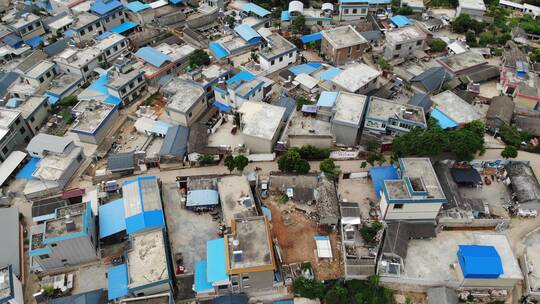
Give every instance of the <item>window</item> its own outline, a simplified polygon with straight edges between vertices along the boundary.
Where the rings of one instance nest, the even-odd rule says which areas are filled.
[[[47,254],[44,254],[39,256],[41,259],[47,259],[51,257]]]
[[[21,121],[20,118],[17,118],[17,120],[15,122],[16,125],[19,125]]]
[[[80,33],[81,36],[85,35],[85,30],[81,30]]]
[[[120,92],[122,93],[120,94],[125,94],[126,93],[126,89],[124,88],[123,89],[122,88]]]
[[[356,46],[356,50],[359,51],[361,49],[361,45],[360,44]]]
[[[357,9],[353,9],[352,12],[353,14],[357,14]]]
[[[397,54],[392,57],[395,59],[399,58],[399,54]]]
[[[51,77],[51,73],[48,71],[46,74],[47,79],[48,78]]]
[[[84,66],[86,67],[83,67],[83,71],[86,72],[88,71],[88,66]]]
[[[416,45],[419,46],[423,43],[422,42],[420,39],[419,41],[417,41]]]
[[[344,14],[349,14],[349,9],[344,9]]]
[[[34,28],[34,26],[33,25],[29,25],[28,27],[28,31],[32,31]]]
[[[109,22],[109,17],[105,17],[105,22]]]
[[[114,52],[116,52],[118,50],[118,46],[115,45],[113,48]]]
[[[366,14],[366,11],[368,11],[364,8],[361,9],[361,14]]]
[[[142,82],[143,81],[143,77],[141,76],[140,75],[137,79],[138,82]]]
[[[294,53],[289,53],[289,58],[292,58],[293,54]]]
[[[188,117],[190,117],[191,119],[192,115],[192,113],[191,111],[188,115]]]
[[[129,87],[131,90],[134,86],[133,82],[129,84]]]
[[[51,247],[57,247],[57,244],[55,243],[53,243],[52,242]]]
[[[30,139],[29,135],[28,137],[27,135],[24,139],[25,143],[29,143]]]
[[[282,55],[279,59],[280,63],[281,62],[283,61],[283,57]]]
[[[29,122],[34,122],[35,120],[36,119],[32,116],[32,118],[31,116],[29,120],[31,121]]]
[[[125,47],[125,41],[123,41],[120,43],[121,47]]]
[[[111,53],[110,50],[106,50],[106,52],[105,52],[108,57]]]
[[[275,64],[275,60],[272,60],[270,64],[273,65]]]
[[[42,77],[40,77],[39,80],[40,83],[44,82],[44,78]]]
[[[2,150],[3,155],[4,154],[7,154],[8,150],[7,146],[6,148],[5,146]]]
[[[405,205],[401,204],[394,204],[393,207],[393,209],[403,209],[403,206]]]
[[[78,161],[76,162],[81,162],[83,158],[82,154],[79,154],[76,159]]]
[[[88,28],[89,33],[90,32],[93,31],[93,28],[91,24]]]
[[[399,50],[400,50],[402,46],[403,45],[399,44],[395,46],[397,47],[394,49]]]
[[[21,127],[19,130],[21,134],[24,134],[26,130],[24,127]]]

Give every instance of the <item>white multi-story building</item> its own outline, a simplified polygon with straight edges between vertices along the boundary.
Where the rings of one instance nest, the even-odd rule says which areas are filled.
[[[415,51],[424,49],[425,45],[424,41],[426,40],[427,36],[423,31],[414,26],[407,26],[389,31],[385,32],[385,37],[384,58],[388,60],[399,59],[397,58],[406,59],[413,56]]]
[[[269,74],[284,68],[293,63],[296,62],[297,54],[297,50],[296,46],[283,37],[276,33],[273,33],[263,38],[266,42],[258,54],[259,61],[262,69],[268,74]]]

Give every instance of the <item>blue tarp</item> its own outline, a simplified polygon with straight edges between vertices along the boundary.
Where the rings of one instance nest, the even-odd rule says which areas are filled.
[[[289,21],[290,19],[290,15],[289,11],[282,11],[281,14],[281,21]]]
[[[22,42],[22,40],[19,36],[12,34],[9,35],[3,38],[2,39],[3,42],[11,46],[11,47],[18,48]]]
[[[143,47],[138,50],[135,54],[135,56],[149,63],[158,68],[162,66],[165,62],[170,61],[170,58],[166,55],[162,53],[151,47]]]
[[[128,273],[127,264],[123,264],[116,266],[112,267],[107,270],[108,288],[108,300],[111,301],[128,295]]]
[[[272,216],[271,209],[270,209],[266,207],[262,207],[262,211],[263,215],[267,217],[269,221],[272,221]]]
[[[122,231],[126,231],[126,225],[125,220],[123,199],[117,199],[117,200],[110,202],[99,207],[99,235],[100,239],[104,238]]]
[[[144,10],[152,8],[151,7],[151,6],[145,3],[143,3],[139,1],[133,1],[135,2],[130,2],[125,5],[126,8],[131,11],[137,13]]]
[[[314,240],[319,241],[325,241],[329,240],[329,237],[327,236],[316,235],[318,236],[314,236]]]
[[[187,196],[186,207],[196,207],[215,206],[219,204],[219,195],[218,191],[209,189],[203,189],[199,190],[194,190],[188,191]]]
[[[108,31],[107,31],[102,34],[96,37],[96,40],[102,40],[108,37],[113,34],[112,32]]]
[[[33,173],[36,169],[38,165],[41,160],[40,158],[32,157],[28,163],[21,170],[16,177],[18,179],[33,179],[32,173],[33,175]]]
[[[25,43],[34,48],[38,46],[43,41],[43,37],[41,36],[37,36],[35,37],[34,37],[25,41]]]
[[[380,199],[380,193],[383,189],[385,180],[395,180],[399,179],[397,168],[393,166],[384,166],[380,167],[373,167],[370,169],[370,173],[372,181],[373,187],[374,187],[376,196]]]
[[[9,99],[5,106],[8,108],[17,108],[21,103],[22,105],[23,100],[19,98],[14,97]]]
[[[497,278],[504,273],[501,258],[494,246],[466,245],[460,245],[457,254],[459,263],[465,279],[466,278],[491,279]]]
[[[135,22],[129,21],[127,21],[123,23],[118,25],[110,30],[112,33],[116,33],[121,34],[138,26],[139,24]]]
[[[296,75],[303,74],[301,73],[310,74],[322,66],[321,65],[320,63],[305,63],[307,64],[302,64],[288,68],[289,71]]]
[[[56,103],[60,98],[57,96],[52,95],[48,93],[45,93],[44,96],[49,98],[48,99],[48,101],[47,99],[48,104],[52,105]]]
[[[405,26],[411,24],[411,21],[407,17],[400,15],[396,15],[391,18],[391,23],[400,28]]]
[[[91,10],[99,15],[104,15],[122,6],[121,2],[116,0],[95,0],[93,4],[91,6]]]
[[[216,239],[207,241],[207,262],[208,266],[207,271],[207,280],[212,283],[227,280],[228,276],[226,272],[226,268],[225,247],[224,238],[219,238],[221,239]]]
[[[207,270],[207,265],[206,261],[202,261],[200,260],[195,262],[194,281],[194,291],[199,292],[210,291],[214,289],[214,288],[211,283],[209,283],[206,276]]]
[[[64,35],[64,37],[74,37],[72,36],[76,33],[72,30],[70,29],[68,30],[63,33]]]
[[[343,70],[339,68],[335,67],[332,67],[320,74],[321,79],[325,81],[330,81],[341,73]]]
[[[320,96],[317,103],[317,106],[324,107],[333,107],[337,98],[338,94],[338,92],[327,91],[323,91]]]
[[[241,8],[242,11],[250,13],[253,13],[261,17],[263,17],[267,16],[271,14],[271,12],[253,3],[245,3]]]
[[[213,106],[217,107],[220,110],[224,112],[229,113],[231,112],[231,110],[230,106],[224,104],[217,101],[214,101],[213,104]]]
[[[240,24],[234,28],[235,32],[243,39],[248,42],[252,44],[257,43],[261,41],[261,37],[259,33],[256,31],[250,26],[246,24]]]
[[[302,43],[308,43],[314,41],[322,40],[322,36],[321,32],[316,32],[318,33],[315,33],[303,36],[301,38]]]
[[[110,104],[117,106],[121,105],[121,100],[118,98],[110,94],[106,85],[108,82],[109,78],[108,73],[102,73],[96,80],[88,87],[91,89],[103,94],[104,100],[105,103]]]
[[[214,55],[218,60],[224,58],[225,58],[231,54],[226,50],[226,49],[222,47],[220,43],[216,42],[211,42],[209,45],[210,50],[211,50]]]
[[[183,3],[183,0],[169,0],[170,3],[174,4],[178,4]]]
[[[440,127],[444,129],[454,128],[458,126],[458,124],[453,120],[445,114],[439,110],[440,109],[434,108],[431,113],[431,117],[436,119],[437,120]]]

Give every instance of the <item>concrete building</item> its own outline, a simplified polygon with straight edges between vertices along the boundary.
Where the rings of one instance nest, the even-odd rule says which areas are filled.
[[[354,60],[361,58],[364,53],[365,49],[369,47],[369,42],[349,24],[345,26],[343,26],[322,31],[321,52],[327,57],[325,58],[334,65],[341,65]]]
[[[120,1],[116,0],[96,0],[91,4],[90,11],[95,14],[99,17],[103,26],[106,31],[109,31],[113,28],[125,22],[125,18],[124,7]]]
[[[339,21],[352,21],[367,18],[368,12],[376,13],[379,11],[384,11],[390,8],[391,1],[387,0],[377,0],[373,1],[359,0],[339,0]]]
[[[413,56],[416,51],[423,51],[425,44],[424,42],[427,36],[423,31],[414,26],[407,26],[387,31],[386,30],[385,37],[384,58],[388,60],[399,59],[397,58],[406,59]]]
[[[500,6],[507,9],[518,11],[531,15],[534,19],[537,19],[540,15],[540,7],[536,6],[526,3],[519,3],[507,0],[502,0],[499,2],[499,6]]]
[[[149,83],[153,84],[157,84],[161,77],[172,74],[186,66],[187,66],[189,55],[196,49],[192,46],[187,44],[180,46],[174,44],[171,45],[164,43],[156,47],[144,47],[139,49],[134,55],[140,60],[135,64],[135,68],[144,71],[146,77]]]
[[[230,67],[216,64],[211,64],[211,65],[189,71],[189,72],[180,76],[180,78],[189,79],[196,82],[198,84],[205,90],[205,97],[206,101],[210,102],[215,96],[213,88],[214,85],[218,84],[219,81],[226,81],[229,77]]]
[[[369,104],[366,110],[364,128],[364,132],[379,137],[387,135],[393,136],[409,132],[413,127],[427,128],[427,124],[424,111],[422,107],[406,104],[401,104],[390,100],[377,97],[371,97]]]
[[[3,162],[9,155],[12,151],[25,149],[24,147],[30,140],[32,136],[32,131],[29,129],[20,112],[2,108],[0,111],[0,160]]]
[[[379,205],[383,218],[388,221],[394,220],[429,221],[435,221],[441,207],[447,200],[429,158],[399,158],[400,172],[400,179],[390,180],[385,180],[382,187]]]
[[[51,82],[49,88],[45,92],[44,96],[48,97],[48,104],[54,104],[59,100],[63,98],[73,94],[77,89],[81,87],[83,80],[82,76],[77,74],[67,73],[62,72],[55,77]]]
[[[171,80],[162,88],[167,98],[167,104],[165,110],[167,116],[174,122],[183,126],[188,127],[192,125],[207,109],[208,105],[205,99],[205,91],[196,83],[192,81],[175,78]]]
[[[356,63],[351,65],[346,66],[343,71],[331,80],[331,90],[336,91],[340,90],[352,93],[361,94],[366,94],[378,88],[378,78],[383,73],[363,63]]]
[[[238,109],[246,101],[256,101],[261,102],[266,96],[265,86],[270,85],[266,83],[264,78],[256,76],[247,71],[242,71],[225,81],[220,81],[213,86],[215,93],[215,102],[220,104],[225,112],[230,112],[230,109]]]
[[[329,121],[303,115],[299,112],[295,112],[287,124],[284,132],[284,136],[281,141],[286,141],[288,147],[297,147],[299,148],[305,145],[312,145],[321,148],[328,149],[334,147],[334,136],[332,130],[332,125]]]
[[[484,120],[484,115],[476,108],[451,91],[445,91],[441,93],[431,97],[434,104],[434,108],[431,112],[431,116],[437,119],[440,126],[445,129],[461,126],[476,120]]]
[[[368,102],[368,97],[364,95],[360,95],[343,92],[338,92],[336,97],[335,106],[333,112],[333,116],[331,120],[332,132],[335,137],[336,144],[348,146],[355,146],[359,141],[363,124],[364,115]]]
[[[42,61],[27,71],[23,75],[24,81],[29,85],[36,88],[41,89],[46,88],[52,80],[57,74],[56,68],[56,64],[52,62],[46,60]]]
[[[106,62],[111,63],[118,57],[127,53],[129,44],[128,39],[120,34],[112,33],[112,34],[101,40],[96,44],[96,48],[100,50],[103,55],[103,60]]]
[[[478,21],[483,21],[483,17],[486,10],[486,7],[483,0],[459,0],[458,2],[458,6],[456,10],[456,17],[460,16],[462,14],[466,14],[475,19]]]
[[[0,269],[0,302],[8,304],[24,304],[24,296],[21,282],[19,280],[13,273],[12,265],[6,265]]]
[[[39,130],[47,120],[49,116],[49,112],[50,106],[48,102],[48,98],[44,96],[33,96],[27,100],[20,106],[17,109],[25,120],[30,130],[33,134],[37,134]]]
[[[9,28],[20,36],[23,41],[27,41],[35,37],[45,34],[45,30],[42,22],[40,17],[32,13],[23,13],[12,11],[4,16],[2,19],[6,23]]]
[[[0,240],[4,246],[3,250],[0,253],[0,264],[5,265],[10,265],[12,269],[15,278],[25,278],[25,271],[23,249],[23,227],[20,222],[19,218],[20,216],[18,207],[0,208],[0,229],[4,232],[0,236]]]
[[[54,61],[63,72],[76,74],[81,76],[85,81],[88,80],[90,75],[95,72],[95,70],[103,60],[101,52],[97,47],[90,47],[83,49],[78,49],[73,47],[69,47],[62,52],[58,56],[54,58]]]
[[[129,104],[139,97],[146,87],[146,80],[144,77],[144,72],[134,68],[129,60],[118,58],[114,63],[114,68],[108,72],[108,80],[105,86],[108,90],[108,94],[120,100],[124,106]]]
[[[31,259],[31,266],[32,270],[49,271],[93,261],[98,259],[97,246],[97,240],[94,214],[92,212],[90,203],[81,203],[56,209],[56,218],[46,221],[42,224],[30,227],[30,246],[29,255]]]
[[[453,76],[460,76],[466,74],[470,71],[485,65],[489,62],[482,55],[476,52],[472,51],[468,51],[466,52],[452,55],[436,59],[437,62],[442,66]]]
[[[105,31],[100,19],[97,15],[87,12],[82,12],[76,15],[75,14],[75,19],[70,28],[69,33],[73,38],[77,42],[81,42],[95,40],[98,36],[102,35]]]
[[[230,225],[236,218],[249,218],[257,215],[254,197],[247,179],[246,176],[240,175],[231,175],[219,178],[217,186],[223,215],[223,221],[226,225]]]
[[[261,68],[266,74],[270,74],[284,68],[293,63],[296,62],[297,56],[297,50],[296,46],[280,35],[276,33],[273,33],[264,37],[264,41],[262,48],[258,53],[258,57]]]
[[[108,133],[118,116],[117,106],[94,100],[82,100],[70,110],[76,119],[72,126],[71,131],[72,132],[77,134],[81,142],[84,142],[99,145]]]
[[[242,105],[238,110],[240,114],[240,130],[244,139],[244,143],[251,153],[271,153],[277,140],[283,125],[282,119],[285,112],[285,108],[260,102],[246,101]]]
[[[504,126],[510,126],[512,119],[515,105],[511,98],[507,96],[496,96],[491,99],[489,108],[486,114],[486,127],[492,132],[499,131]]]
[[[128,20],[132,20],[140,24],[147,24],[152,22],[156,17],[155,11],[149,4],[138,1],[134,1],[129,3],[125,5],[126,10],[125,11],[126,17],[127,15]]]

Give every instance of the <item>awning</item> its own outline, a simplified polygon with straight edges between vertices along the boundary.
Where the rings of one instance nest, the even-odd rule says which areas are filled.
[[[213,42],[209,44],[209,47],[211,51],[218,60],[226,57],[230,55],[230,53],[217,42]]]
[[[110,202],[99,207],[99,235],[100,239],[104,238],[122,231],[126,231],[126,227],[124,211],[124,204],[123,199],[117,199],[117,200]]]
[[[25,41],[25,43],[29,45],[34,48],[38,46],[43,41],[43,37],[41,36],[37,36]]]
[[[303,36],[301,38],[302,43],[307,43],[315,41],[322,40],[322,36],[321,32],[316,32],[318,33],[315,33]]]
[[[34,158],[34,157],[30,159],[30,160],[23,168],[18,174],[16,177],[18,179],[33,179],[32,175],[36,169],[38,165],[41,160],[40,158]]]
[[[317,256],[320,258],[332,258],[332,253],[331,244],[328,236],[315,236],[314,239],[316,243],[317,252]]]
[[[13,151],[7,158],[0,166],[0,185],[1,187],[4,183],[11,175],[19,165],[25,158],[27,155],[27,153],[19,151]]]
[[[127,21],[115,27],[110,30],[112,33],[116,33],[121,34],[138,26],[139,26],[139,24],[135,22],[129,21]]]
[[[214,101],[213,104],[213,106],[217,107],[220,110],[224,112],[229,113],[231,112],[231,110],[230,106],[223,104],[217,101]]]
[[[108,284],[108,300],[111,301],[128,295],[128,273],[127,264],[121,264],[123,265],[116,266],[109,268],[107,272]]]

